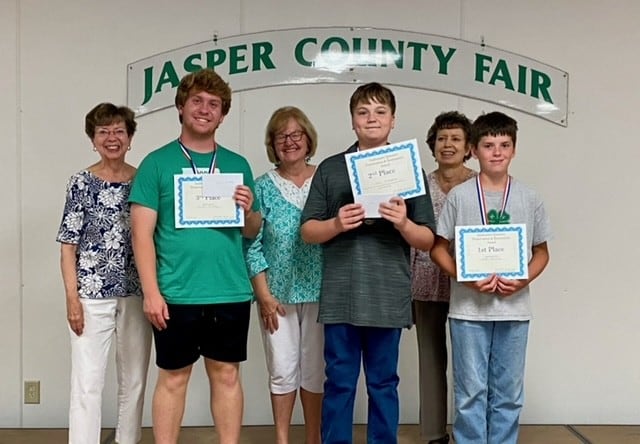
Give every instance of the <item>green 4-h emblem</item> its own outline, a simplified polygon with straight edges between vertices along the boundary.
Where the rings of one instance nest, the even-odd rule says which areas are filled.
[[[505,211],[499,212],[493,209],[488,212],[488,224],[510,224],[510,215]]]

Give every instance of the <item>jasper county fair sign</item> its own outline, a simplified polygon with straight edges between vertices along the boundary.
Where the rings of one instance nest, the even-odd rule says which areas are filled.
[[[230,85],[234,92],[277,86],[308,84],[359,84],[374,81],[389,85],[443,92],[493,103],[519,110],[563,126],[567,125],[568,73],[526,57],[480,44],[435,35],[375,28],[329,27],[325,28],[304,28],[272,31],[218,38],[156,55],[129,64],[127,68],[127,104],[140,115],[173,106],[176,88],[182,76],[206,67],[214,68]]]

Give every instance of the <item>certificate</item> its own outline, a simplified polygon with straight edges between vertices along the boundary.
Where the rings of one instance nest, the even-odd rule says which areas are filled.
[[[457,282],[481,280],[493,274],[497,274],[510,279],[528,279],[528,257],[526,225],[522,224],[498,224],[494,225],[464,226],[455,226],[455,250],[457,274]]]
[[[390,196],[399,196],[403,198],[407,198],[424,195],[426,191],[418,148],[417,140],[413,139],[377,148],[364,150],[346,154],[345,158],[351,187],[355,202],[365,204],[366,217],[380,217],[376,207],[382,202],[387,202]]]
[[[242,174],[175,174],[174,178],[175,210],[175,228],[184,228],[227,227],[244,227],[244,213],[232,197],[236,186],[242,184]]]
[[[389,202],[390,199],[396,195],[393,194],[365,194],[357,196],[354,202],[360,203],[365,211],[365,218],[380,218],[379,209],[380,203],[385,202]]]

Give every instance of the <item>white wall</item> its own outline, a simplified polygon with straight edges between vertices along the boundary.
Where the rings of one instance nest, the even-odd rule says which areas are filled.
[[[570,73],[569,126],[565,128],[513,111],[521,126],[513,174],[537,189],[545,198],[555,231],[549,268],[533,286],[535,318],[531,329],[527,371],[527,397],[523,423],[640,424],[640,359],[635,351],[640,340],[640,303],[633,280],[639,252],[639,214],[632,192],[640,189],[635,132],[639,95],[637,84],[640,4],[633,0],[614,2],[560,0],[548,5],[532,0],[515,2],[504,0],[471,1],[406,0],[377,7],[372,1],[244,0],[233,2],[207,0],[162,1],[0,0],[0,51],[5,61],[0,83],[0,127],[4,144],[0,157],[4,170],[1,193],[5,211],[0,221],[0,304],[0,352],[0,427],[65,427],[68,398],[69,348],[55,234],[59,223],[67,177],[96,160],[83,130],[84,114],[99,101],[126,102],[126,64],[150,55],[209,39],[215,31],[221,36],[284,28],[314,26],[368,26],[416,31],[479,41],[560,67]],[[290,103],[305,109],[320,133],[318,160],[345,148],[353,139],[347,106],[353,85],[312,85],[258,90],[234,95],[230,114],[219,132],[219,141],[249,157],[256,175],[269,168],[262,143],[267,118],[276,107]],[[472,117],[496,106],[440,93],[394,88],[399,103],[394,141],[416,137],[421,141],[434,116],[442,110],[459,109]],[[251,330],[248,361],[243,367],[246,424],[271,423],[263,355],[254,318]],[[176,111],[166,110],[141,117],[129,160],[136,165],[146,153],[178,135]],[[402,422],[417,421],[417,366],[413,330],[403,337],[401,361]],[[185,424],[210,424],[203,371],[197,368],[192,381]],[[41,405],[22,405],[22,382],[26,379],[42,380]],[[114,375],[110,367],[104,415],[106,426],[114,424]],[[364,397],[358,397],[356,420],[366,420]],[[425,169],[434,165],[423,144]],[[151,370],[149,394],[156,376]],[[149,424],[149,404],[144,419]]]
[[[17,49],[17,3],[9,0],[0,0],[0,52],[4,58],[2,73],[0,77],[0,94],[2,106],[0,106],[0,131],[3,141],[3,145],[0,151],[0,163],[3,167],[2,187],[0,187],[0,199],[3,203],[4,210],[0,222],[0,312],[0,353],[2,357],[0,370],[0,425],[20,425],[22,408],[21,403],[21,383],[23,374],[22,359],[22,327],[21,314],[22,310],[21,289],[22,252],[20,244],[21,226],[21,194],[20,183],[21,171],[20,148],[20,117],[18,100],[18,85],[17,68],[19,55]]]

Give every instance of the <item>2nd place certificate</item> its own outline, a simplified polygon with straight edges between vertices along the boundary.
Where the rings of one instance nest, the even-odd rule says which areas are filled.
[[[365,218],[379,218],[378,207],[380,203],[389,201],[390,197],[397,196],[408,198],[426,194],[424,179],[418,148],[417,140],[413,139],[376,148],[346,154],[345,159],[355,203],[360,203],[365,207]]]

